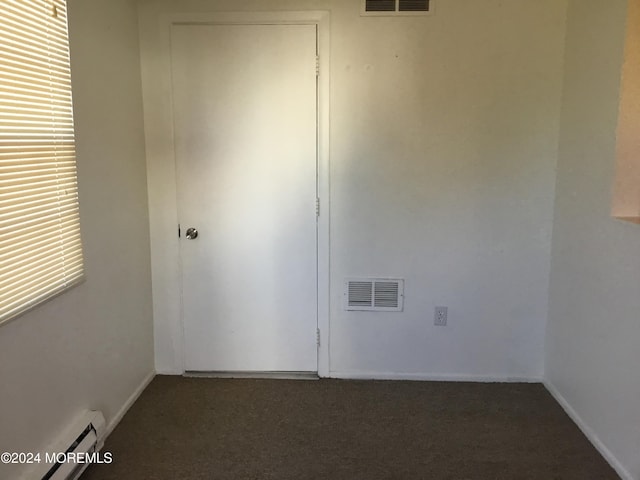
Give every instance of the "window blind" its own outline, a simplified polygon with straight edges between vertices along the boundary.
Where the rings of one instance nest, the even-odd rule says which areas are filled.
[[[83,275],[83,259],[80,233],[67,21],[66,0],[1,0],[0,5],[0,324],[82,280]]]

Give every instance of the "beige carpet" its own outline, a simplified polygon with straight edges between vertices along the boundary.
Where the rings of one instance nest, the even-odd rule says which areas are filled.
[[[297,479],[325,479],[374,480],[381,479],[602,480],[619,478],[540,384],[494,384],[320,380],[316,381],[203,379],[158,376],[150,385],[106,442],[104,451],[112,451],[114,462],[110,465],[93,465],[83,474],[82,480]]]

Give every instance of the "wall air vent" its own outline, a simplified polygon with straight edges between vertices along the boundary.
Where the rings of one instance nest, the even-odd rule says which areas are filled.
[[[365,0],[365,12],[392,12],[396,11],[396,0]]]
[[[363,278],[346,279],[344,295],[345,299],[344,304],[345,310],[358,311],[403,311],[404,287],[404,280],[400,279]]]
[[[433,9],[433,4],[434,0],[362,0],[362,9],[361,14],[365,16],[392,16],[415,15],[425,15],[430,13]]]

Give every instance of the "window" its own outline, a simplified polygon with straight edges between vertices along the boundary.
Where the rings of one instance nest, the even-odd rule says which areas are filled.
[[[3,0],[0,4],[0,323],[13,317],[78,283],[83,278],[83,262],[79,218],[66,5],[64,0]]]
[[[619,115],[617,130],[617,158],[613,196],[612,215],[620,219],[640,224],[640,137],[639,133],[640,117],[640,0],[629,0],[628,5],[627,27],[620,95]]]

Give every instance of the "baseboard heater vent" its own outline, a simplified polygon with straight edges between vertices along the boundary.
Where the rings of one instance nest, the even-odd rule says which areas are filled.
[[[380,278],[350,278],[345,281],[344,298],[344,304],[345,310],[360,311],[386,311],[399,312],[403,310],[404,290],[404,280],[400,279]]]
[[[49,448],[49,453],[53,452],[59,454],[60,460],[73,456],[82,456],[96,453],[101,449],[104,438],[106,424],[103,414],[99,411],[89,411],[79,417],[59,440],[53,449]],[[48,470],[36,478],[44,480],[77,480],[89,464],[64,461],[59,462],[47,464]]]

